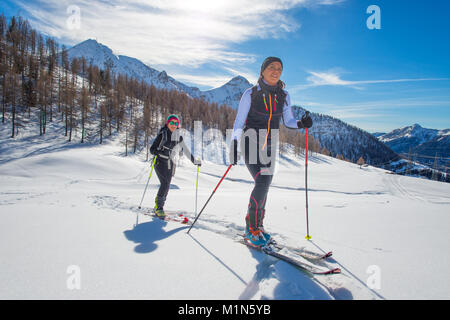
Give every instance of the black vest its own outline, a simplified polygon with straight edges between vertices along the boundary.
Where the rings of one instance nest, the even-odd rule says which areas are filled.
[[[270,120],[270,130],[275,129],[279,129],[279,125],[282,118],[286,95],[282,88],[278,87],[275,89],[271,87],[265,86],[260,84],[260,88],[259,92],[256,85],[252,88],[251,99],[251,105],[247,117],[244,131],[248,129],[268,129],[269,118]],[[271,108],[272,110],[272,115],[270,118]],[[270,87],[270,90],[265,89]],[[276,102],[274,101],[276,96]]]

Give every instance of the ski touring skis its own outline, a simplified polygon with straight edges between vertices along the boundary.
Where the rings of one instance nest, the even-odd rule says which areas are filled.
[[[298,248],[290,246],[285,245],[281,245],[275,242],[270,244],[272,246],[278,250],[286,249],[308,260],[314,261],[327,259],[328,258],[332,256],[332,251],[330,251],[326,253],[319,253],[307,250],[303,248]]]
[[[240,239],[242,240],[238,241],[244,244],[248,247],[274,257],[278,259],[286,262],[310,274],[315,275],[329,275],[342,273],[341,272],[340,268],[331,268],[333,269],[320,267],[307,263],[288,255],[281,252],[282,251],[275,246],[269,245],[265,247],[258,247],[249,243],[244,239]]]
[[[308,250],[303,247],[300,247],[300,248],[287,245],[283,244],[280,244],[272,238],[269,243],[270,247],[277,249],[277,251],[280,251],[284,249],[288,250],[291,253],[302,257],[313,262],[324,260],[331,257],[333,254],[332,250],[326,253],[320,253]],[[239,238],[243,235],[240,234],[236,234]]]

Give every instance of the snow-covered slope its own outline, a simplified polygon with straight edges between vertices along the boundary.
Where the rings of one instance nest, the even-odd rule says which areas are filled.
[[[450,254],[447,247],[450,240],[449,226],[450,184],[393,175],[372,167],[361,168],[350,163],[319,155],[311,157],[308,172],[309,181],[311,242],[305,241],[304,176],[303,158],[288,157],[280,159],[267,202],[265,226],[279,242],[318,251],[334,250],[334,257],[326,264],[342,268],[342,275],[312,278],[289,265],[249,249],[235,241],[232,235],[243,231],[246,208],[253,182],[244,164],[233,167],[189,235],[185,225],[163,222],[144,215],[137,209],[147,180],[150,164],[143,162],[141,156],[123,157],[123,147],[113,140],[103,145],[68,144],[54,125],[49,125],[46,136],[24,135],[10,140],[8,125],[0,125],[0,232],[2,239],[0,246],[0,298],[66,299],[265,299],[450,299],[450,285],[446,272],[450,266]],[[179,162],[165,209],[183,210],[193,219],[196,169],[185,158]],[[199,173],[199,209],[204,204],[227,167],[205,160]],[[157,178],[153,176],[144,201],[144,208],[151,208],[158,185]],[[378,285],[370,289],[368,283]]]
[[[237,108],[242,94],[251,85],[244,77],[240,76],[235,77],[221,87],[205,91],[201,91],[196,87],[188,86],[167,75],[165,71],[160,72],[146,65],[137,59],[121,55],[115,55],[111,49],[106,46],[99,43],[95,40],[89,39],[78,44],[68,50],[69,59],[85,57],[86,61],[103,69],[108,66],[116,73],[122,73],[146,82],[146,83],[151,84],[160,89],[175,90],[182,91],[194,98],[202,98],[209,102],[213,102],[220,105],[225,104]]]

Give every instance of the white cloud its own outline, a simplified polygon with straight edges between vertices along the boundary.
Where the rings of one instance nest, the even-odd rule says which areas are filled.
[[[311,76],[310,76],[306,79],[310,82],[310,86],[334,85],[349,85],[350,83],[351,82],[340,79],[339,75],[335,73],[329,72],[316,72],[310,71]]]
[[[264,0],[173,0],[169,1],[155,0],[109,0],[95,1],[81,0],[76,2],[65,0],[39,0],[32,2],[17,0],[17,4],[30,14],[30,20],[35,28],[68,44],[74,44],[90,38],[96,39],[111,48],[117,53],[135,57],[149,64],[166,65],[186,65],[193,67],[206,63],[219,63],[230,66],[244,64],[254,60],[254,55],[242,53],[232,49],[233,44],[240,43],[256,38],[276,38],[300,28],[300,23],[290,16],[289,10],[301,6],[308,6],[310,0],[284,0],[280,1]],[[80,10],[80,28],[71,30],[66,23],[70,15],[66,9],[72,5],[78,6]]]
[[[409,111],[413,111],[418,108],[423,111],[423,118],[428,120],[433,119],[435,122],[441,120],[436,115],[435,111],[429,112],[430,108],[441,108],[448,109],[450,105],[449,97],[432,96],[427,98],[417,97],[355,102],[349,103],[325,103],[314,101],[303,101],[301,105],[305,108],[313,112],[326,114],[353,124],[370,132],[388,132],[394,129],[406,125],[403,121],[417,122],[416,116],[416,112],[411,112],[412,117]],[[399,108],[406,109],[401,111],[403,116],[399,117]],[[446,128],[445,123],[441,128]]]
[[[326,103],[314,101],[303,101],[301,105],[329,110],[329,111],[334,110],[334,112],[342,112],[365,111],[385,109],[385,110],[394,109],[402,107],[408,108],[411,107],[447,107],[450,105],[450,101],[448,97],[441,97],[434,96],[426,98],[417,97],[405,98],[389,99],[370,101],[364,101],[349,103]]]
[[[198,75],[190,73],[190,74],[177,73],[172,76],[181,82],[188,82],[199,86],[203,86],[208,88],[214,88],[219,87],[223,85],[231,79],[231,77],[222,75]]]
[[[233,68],[225,66],[215,72],[201,71],[188,72],[173,70],[170,75],[179,81],[191,83],[204,88],[201,90],[207,90],[219,87],[233,78],[239,75],[244,77],[251,83],[255,84],[258,78],[258,74],[253,71],[249,71],[246,67],[242,66],[241,68]],[[219,73],[218,71],[224,71],[223,73]]]
[[[332,70],[324,72],[310,71],[307,72],[311,75],[307,77],[308,84],[297,85],[293,87],[293,90],[300,90],[312,87],[325,86],[346,86],[351,87],[357,89],[361,89],[360,85],[371,84],[389,83],[412,82],[423,81],[427,81],[450,80],[447,78],[404,78],[398,79],[376,80],[364,80],[350,81],[342,79],[338,72]]]

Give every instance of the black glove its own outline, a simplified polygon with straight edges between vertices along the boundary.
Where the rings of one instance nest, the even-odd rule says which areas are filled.
[[[299,129],[308,128],[310,128],[311,127],[313,123],[312,119],[309,114],[309,112],[308,112],[304,114],[301,119],[297,121],[297,125]]]
[[[229,155],[231,164],[236,165],[238,161],[238,142],[235,138],[234,140],[232,140],[230,147],[230,153]]]

